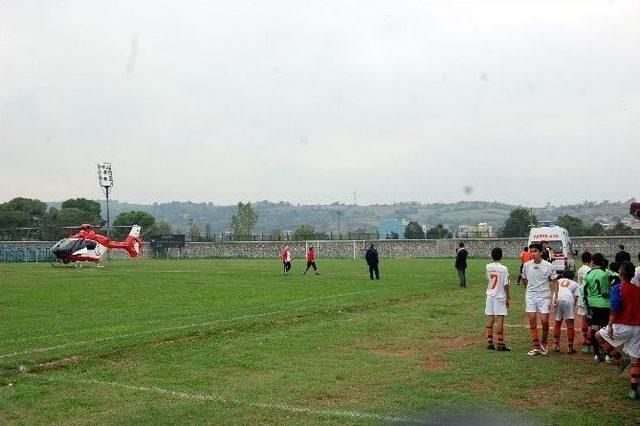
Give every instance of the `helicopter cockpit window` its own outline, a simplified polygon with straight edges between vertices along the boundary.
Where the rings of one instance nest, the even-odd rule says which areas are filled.
[[[85,247],[89,250],[93,250],[95,249],[97,244],[95,241],[89,240],[85,240]]]

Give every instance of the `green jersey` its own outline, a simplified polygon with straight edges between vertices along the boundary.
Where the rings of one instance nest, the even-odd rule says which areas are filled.
[[[605,270],[598,268],[594,268],[585,275],[584,280],[584,297],[586,305],[593,308],[610,308],[610,286],[609,275]]]

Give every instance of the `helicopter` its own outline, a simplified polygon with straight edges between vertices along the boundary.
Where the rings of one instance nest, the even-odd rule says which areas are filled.
[[[141,227],[137,225],[133,225],[125,241],[111,241],[106,236],[96,233],[93,225],[87,224],[83,224],[79,226],[80,231],[70,236],[59,241],[52,247],[51,251],[60,263],[66,264],[73,263],[76,267],[80,267],[85,262],[95,262],[98,267],[100,267],[99,262],[104,254],[110,249],[122,249],[126,250],[131,258],[135,258],[141,253],[142,247],[142,242],[140,238]],[[76,229],[79,227],[72,227]]]

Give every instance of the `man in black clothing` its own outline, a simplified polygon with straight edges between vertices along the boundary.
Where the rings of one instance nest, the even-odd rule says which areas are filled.
[[[624,246],[625,245],[620,244],[619,247],[619,251],[616,253],[615,258],[615,262],[620,265],[625,261],[631,261],[631,257],[629,253],[625,251]]]
[[[467,267],[467,262],[466,262],[468,254],[467,250],[464,247],[464,243],[460,241],[457,251],[455,265],[455,267],[458,273],[460,281],[460,287],[466,287],[466,280],[465,271]]]
[[[378,253],[373,244],[371,244],[365,255],[365,259],[369,268],[369,274],[372,281],[374,278],[374,272],[375,274],[375,279],[379,279],[379,267],[378,269],[379,260]]]

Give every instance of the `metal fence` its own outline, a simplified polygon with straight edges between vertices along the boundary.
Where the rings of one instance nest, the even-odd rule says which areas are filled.
[[[50,248],[42,247],[26,247],[3,247],[0,251],[0,257],[3,262],[51,262],[55,261],[55,257],[51,252]]]

